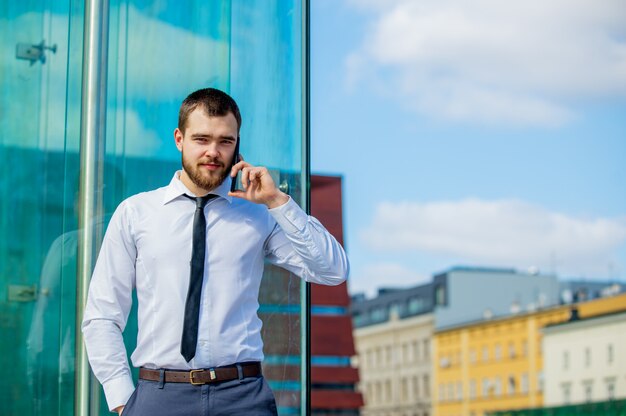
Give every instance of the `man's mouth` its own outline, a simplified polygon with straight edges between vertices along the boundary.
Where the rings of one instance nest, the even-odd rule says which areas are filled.
[[[199,166],[205,169],[212,171],[218,170],[222,168],[223,166],[223,164],[218,162],[207,162],[203,163],[200,163]]]

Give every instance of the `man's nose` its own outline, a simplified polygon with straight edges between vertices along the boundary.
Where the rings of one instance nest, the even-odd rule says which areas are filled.
[[[219,155],[219,151],[217,143],[210,142],[209,144],[208,142],[205,148],[205,155],[208,156],[212,157],[216,157]]]

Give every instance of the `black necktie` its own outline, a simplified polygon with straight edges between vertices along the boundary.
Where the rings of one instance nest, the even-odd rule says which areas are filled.
[[[185,195],[189,198],[195,200],[196,204],[193,226],[193,231],[192,252],[190,266],[190,275],[188,292],[186,301],[181,346],[181,354],[188,363],[195,355],[198,336],[198,328],[200,304],[204,269],[204,265],[206,245],[206,220],[204,214],[204,208],[208,201],[217,195],[210,194],[203,197],[192,197]]]

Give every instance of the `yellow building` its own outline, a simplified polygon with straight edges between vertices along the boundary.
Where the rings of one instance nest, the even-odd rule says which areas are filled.
[[[546,325],[568,321],[573,305],[563,305],[530,312],[483,320],[441,329],[435,332],[433,342],[433,416],[481,416],[490,411],[520,408],[539,407],[543,406],[543,370],[541,329]],[[626,309],[626,294],[575,304],[579,314],[583,318]]]

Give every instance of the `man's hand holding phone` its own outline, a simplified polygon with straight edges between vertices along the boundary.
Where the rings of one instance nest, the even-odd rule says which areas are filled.
[[[266,205],[270,209],[283,205],[288,202],[289,196],[278,189],[275,184],[267,168],[258,166],[254,166],[240,158],[240,161],[232,167],[230,175],[235,181],[238,173],[240,173],[242,189],[229,192],[230,196],[244,199],[254,203]]]

